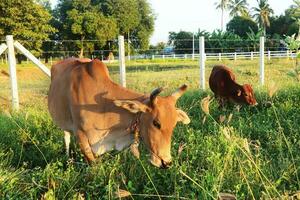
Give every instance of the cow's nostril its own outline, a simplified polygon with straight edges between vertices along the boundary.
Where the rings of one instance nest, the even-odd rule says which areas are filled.
[[[162,162],[161,168],[163,169],[167,169],[171,166],[172,162],[171,161],[169,162],[165,162],[165,161],[161,159],[161,164]]]

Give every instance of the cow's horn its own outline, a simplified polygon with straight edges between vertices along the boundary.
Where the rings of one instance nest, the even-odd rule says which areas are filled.
[[[157,89],[153,90],[150,96],[150,101],[153,106],[155,104],[155,100],[159,93],[161,93],[163,89],[162,87],[158,88],[155,88]]]
[[[186,91],[187,87],[187,85],[185,84],[183,85],[172,94],[171,96],[175,98],[175,100],[176,100],[181,97],[184,92]]]

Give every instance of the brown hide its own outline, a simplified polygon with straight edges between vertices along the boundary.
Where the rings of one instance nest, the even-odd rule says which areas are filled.
[[[255,105],[257,104],[252,87],[248,84],[240,85],[235,81],[235,76],[232,71],[232,70],[227,67],[223,65],[217,65],[213,67],[211,74],[209,78],[209,85],[211,89],[214,93],[216,97],[221,99],[220,103],[224,100],[231,100],[237,103],[241,103],[249,105]]]
[[[54,65],[51,70],[52,75],[48,98],[48,103],[49,111],[55,123],[61,128],[66,131],[70,131],[74,133],[81,149],[88,161],[94,161],[96,157],[108,151],[115,149],[120,151],[134,142],[134,136],[130,130],[132,124],[136,123],[142,139],[151,153],[151,163],[158,167],[167,167],[171,161],[171,155],[170,150],[172,133],[177,122],[181,121],[186,124],[189,123],[189,118],[185,113],[175,107],[176,101],[183,93],[186,87],[181,88],[171,96],[164,97],[156,96],[150,101],[149,95],[140,94],[127,89],[115,83],[110,79],[108,70],[104,63],[98,60],[80,59],[70,58]]]

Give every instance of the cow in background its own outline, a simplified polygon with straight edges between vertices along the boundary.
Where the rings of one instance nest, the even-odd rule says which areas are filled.
[[[220,106],[224,106],[224,103],[230,100],[240,104],[254,105],[258,105],[257,104],[252,87],[248,84],[240,85],[235,81],[235,76],[232,71],[232,70],[227,67],[224,65],[217,65],[213,67],[211,74],[209,78],[209,85],[211,89],[215,95],[215,97],[219,99],[219,102]]]

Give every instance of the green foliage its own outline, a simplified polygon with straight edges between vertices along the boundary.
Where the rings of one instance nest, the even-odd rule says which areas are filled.
[[[228,22],[226,30],[230,32],[234,33],[238,35],[242,38],[246,39],[247,38],[247,34],[249,31],[249,29],[253,30],[255,34],[256,32],[257,34],[258,28],[255,22],[252,20],[251,19],[239,16],[236,16],[233,18]]]
[[[257,0],[258,6],[259,7],[253,7],[254,13],[254,17],[258,23],[260,27],[260,28],[264,30],[264,36],[266,33],[266,28],[270,26],[270,21],[269,19],[270,15],[274,13],[273,9],[270,6],[268,2],[268,0]]]
[[[298,51],[300,48],[300,40],[297,39],[295,34],[291,36],[286,36],[285,40],[288,45],[288,46],[290,50],[294,50],[294,51],[298,52]]]
[[[230,16],[234,16],[234,17],[238,16],[242,16],[243,17],[248,18],[250,17],[249,13],[247,0],[232,0],[229,2],[228,9],[230,12]]]
[[[35,55],[39,55],[43,41],[49,39],[49,35],[54,33],[55,29],[49,24],[51,17],[50,13],[42,6],[33,0],[8,0],[4,1],[0,1],[0,38],[4,39],[5,35],[13,35],[14,39],[21,40],[23,45],[31,50]]]
[[[300,89],[298,80],[288,74],[294,68],[292,59],[273,59],[266,64],[266,85],[273,81],[279,89],[271,98],[264,87],[257,86],[259,77],[257,67],[258,60],[238,60],[234,62],[229,60],[222,60],[223,63],[231,67],[235,73],[239,83],[252,83],[259,104],[255,107],[242,106],[238,108],[230,104],[223,109],[219,108],[216,99],[209,104],[209,116],[202,112],[200,104],[202,99],[208,95],[213,96],[209,90],[199,92],[199,65],[197,60],[151,60],[132,61],[127,63],[127,80],[128,88],[147,93],[159,86],[167,86],[163,95],[169,94],[182,83],[187,83],[190,89],[180,99],[177,106],[187,112],[192,122],[188,125],[177,124],[172,140],[173,166],[167,170],[156,169],[148,163],[147,150],[141,143],[141,160],[135,159],[128,149],[119,153],[113,152],[107,153],[99,158],[98,162],[90,166],[85,163],[78,147],[71,147],[73,160],[69,160],[65,155],[62,131],[54,125],[48,113],[46,96],[50,80],[31,64],[18,66],[18,81],[20,92],[21,110],[16,113],[9,113],[3,103],[10,105],[10,101],[3,101],[9,94],[9,78],[0,74],[0,199],[114,199],[118,188],[128,191],[132,194],[134,199],[157,199],[156,189],[161,196],[166,195],[171,199],[179,199],[183,197],[190,199],[217,199],[218,192],[227,192],[233,194],[239,199],[286,199],[299,189],[300,158],[299,153],[300,139],[299,114]],[[118,80],[118,63],[108,65],[112,78]],[[217,61],[207,61],[206,78]],[[7,69],[2,65],[0,71]]]
[[[117,154],[112,153],[104,155],[97,164],[91,166],[87,165],[77,157],[74,162],[68,162],[63,152],[62,133],[54,126],[46,113],[32,109],[11,116],[1,113],[1,121],[9,127],[0,126],[1,139],[0,144],[1,151],[0,156],[0,198],[18,199],[31,198],[38,199],[42,198],[65,199],[84,197],[86,199],[105,198],[103,199],[113,198],[118,187],[131,192],[134,198],[140,199],[157,195],[155,189],[161,195],[167,195],[176,198],[183,197],[191,199],[209,199],[216,198],[219,192],[227,192],[235,194],[238,199],[259,199],[263,197],[274,198],[283,198],[285,194],[296,192],[300,183],[298,179],[300,162],[298,148],[300,139],[299,120],[299,86],[288,90],[280,91],[272,99],[263,91],[257,91],[256,95],[260,105],[254,108],[242,107],[239,111],[230,106],[223,110],[219,109],[216,100],[210,104],[210,115],[206,116],[200,109],[200,100],[211,93],[205,92],[191,91],[184,95],[180,101],[178,106],[187,111],[192,121],[189,126],[178,125],[175,131],[172,143],[173,167],[168,170],[156,169],[149,164],[145,155],[147,150],[141,145],[142,155],[141,160],[137,160],[131,155],[129,149]],[[226,121],[219,122],[219,115],[226,115]],[[21,133],[26,129],[28,134],[25,138]],[[185,145],[182,151],[177,151],[183,143]],[[265,102],[271,102],[271,107],[265,106]],[[9,146],[9,153],[3,153]],[[229,122],[229,114],[234,114]],[[41,153],[46,157],[47,163],[44,158]],[[32,148],[26,148],[31,144]],[[140,194],[144,196],[135,196]]]
[[[193,44],[193,33],[189,32],[181,31],[177,33],[175,32],[169,32],[169,44],[173,44],[171,45],[174,46],[175,52],[176,54],[180,54],[189,53],[191,52],[191,48]]]
[[[92,4],[91,0],[78,0],[74,1],[62,0],[58,3],[56,15],[57,22],[56,24],[61,36],[60,39],[66,39],[79,40],[75,43],[77,48],[80,48],[82,56],[84,49],[87,49],[89,53],[94,50],[96,44],[101,47],[105,45],[107,41],[114,39],[117,35],[118,29],[115,19],[106,16],[100,10],[99,6]],[[96,42],[87,42],[83,43],[83,40],[99,40]]]

